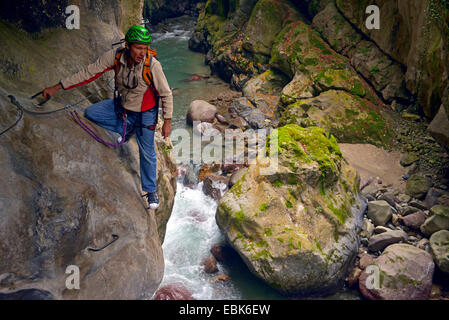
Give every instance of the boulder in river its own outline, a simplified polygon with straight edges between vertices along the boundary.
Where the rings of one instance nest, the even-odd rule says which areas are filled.
[[[201,100],[195,100],[191,102],[191,103],[187,112],[187,123],[192,125],[194,121],[205,122],[213,123],[215,119],[215,116],[217,112],[217,108],[213,105],[205,101]]]
[[[162,287],[158,289],[153,298],[153,300],[193,300],[192,294],[185,286],[180,283],[176,283],[172,284],[169,284]]]
[[[275,174],[263,176],[259,173],[268,165],[269,160],[251,164],[246,172],[223,197],[219,203],[216,215],[217,224],[225,235],[228,242],[239,254],[252,273],[283,293],[292,294],[327,293],[336,289],[338,284],[342,282],[358,251],[359,234],[362,226],[362,214],[367,205],[358,197],[360,179],[356,171],[348,165],[342,156],[336,140],[321,128],[314,127],[305,129],[295,125],[289,125],[278,129],[278,144],[274,143],[274,134],[268,141],[270,148],[276,148],[279,156],[278,169]]]

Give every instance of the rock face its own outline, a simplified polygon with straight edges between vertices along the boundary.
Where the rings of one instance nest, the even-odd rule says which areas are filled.
[[[325,118],[339,116],[340,133],[330,131],[342,141],[339,135],[347,136],[353,127],[357,132],[365,128],[365,133],[352,133],[351,137],[367,138],[367,142],[385,145],[391,129],[380,97],[395,110],[410,115],[410,119],[421,119],[417,113],[425,114],[433,122],[429,129],[433,136],[442,144],[448,146],[447,127],[449,123],[449,84],[448,80],[449,50],[448,30],[449,12],[447,0],[425,0],[411,5],[402,0],[378,1],[374,3],[380,8],[382,32],[366,29],[366,2],[353,0],[347,1],[312,0],[308,1],[249,0],[229,1],[209,0],[201,11],[195,33],[192,37],[192,46],[208,53],[207,61],[213,71],[240,90],[247,83],[270,69],[283,72],[290,81],[282,90],[281,100],[277,107],[282,109],[302,100],[317,98],[326,102],[320,121],[312,118],[313,124],[300,124],[306,126],[321,126],[329,130],[334,120]],[[362,106],[368,101],[375,105],[362,108],[360,114],[352,114],[360,102],[355,101],[349,113],[335,113],[328,111],[341,109],[341,98],[335,109],[330,97],[319,97],[330,90],[337,90],[362,99]],[[307,120],[308,111],[294,105],[295,113],[301,113]],[[370,116],[367,123],[363,123],[364,113]],[[313,22],[311,27],[305,21],[304,16]],[[379,131],[385,135],[379,142]],[[385,128],[379,130],[379,124]]]
[[[356,192],[359,188],[359,178],[355,170],[350,167],[342,157],[335,139],[320,128],[315,127],[304,129],[296,125],[289,125],[278,129],[279,147],[274,143],[270,148],[276,148],[279,155],[279,166],[276,174],[264,176],[259,174],[268,164],[264,162],[250,165],[247,171],[222,198],[218,206],[216,216],[217,223],[231,245],[239,254],[252,272],[272,286],[284,293],[295,294],[319,293],[332,291],[343,279],[358,249],[358,235],[362,226],[362,213],[366,206],[358,197]],[[268,141],[275,141],[273,135]]]
[[[405,2],[400,0],[390,1],[380,1],[376,2],[379,6],[382,17],[382,32],[366,29],[365,22],[367,15],[365,14],[366,6],[363,2],[352,0],[339,0],[335,3],[345,17],[375,43],[381,50],[406,67],[405,80],[407,89],[418,96],[418,101],[427,116],[432,117],[436,114],[441,104],[443,93],[448,84],[447,75],[449,71],[449,48],[447,23],[449,14],[449,8],[447,2],[426,0],[413,3]]]
[[[64,112],[38,117],[27,114],[17,126],[0,137],[1,165],[3,169],[0,179],[5,185],[0,189],[0,280],[1,293],[10,294],[13,287],[20,292],[45,292],[44,296],[60,299],[139,299],[151,297],[162,279],[164,264],[161,246],[164,236],[166,223],[171,213],[176,189],[176,168],[165,149],[160,133],[156,133],[158,167],[157,180],[161,202],[157,217],[154,212],[147,212],[141,196],[138,155],[134,140],[118,149],[108,148],[96,142],[77,126]],[[0,123],[3,128],[14,122],[18,115],[7,94],[13,95],[27,109],[36,110],[28,100],[30,93],[58,82],[61,78],[77,71],[80,65],[86,65],[110,48],[111,43],[120,39],[131,24],[140,23],[143,1],[111,2],[96,1],[103,21],[83,1],[79,9],[85,13],[84,28],[74,33],[64,28],[55,28],[48,32],[32,37],[10,25],[0,22],[1,34],[23,34],[23,41],[18,42],[12,37],[2,37],[1,55],[17,70],[0,74]],[[99,91],[91,99],[104,99],[111,96],[106,93],[104,80],[99,80],[88,87],[59,93],[55,99],[74,103],[80,100],[80,93]],[[80,273],[80,290],[66,289],[66,268],[70,265],[78,265]],[[95,126],[96,131],[106,140],[113,141],[118,137]],[[45,111],[57,109],[62,106],[52,100],[45,104]],[[114,239],[112,235],[119,235],[118,239],[104,249],[97,252],[88,248],[100,248]],[[83,102],[85,106],[92,104],[88,100]],[[82,108],[77,106],[77,110],[82,116]]]
[[[374,300],[424,300],[429,298],[432,285],[432,279],[435,267],[431,255],[425,251],[407,244],[394,244],[386,248],[381,256],[375,259],[373,264],[363,271],[359,279],[359,287],[364,297]]]

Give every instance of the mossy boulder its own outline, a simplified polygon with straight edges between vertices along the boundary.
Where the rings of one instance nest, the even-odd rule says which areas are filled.
[[[275,68],[279,69],[291,78],[300,73],[311,81],[313,87],[318,93],[332,89],[343,90],[360,97],[365,98],[378,105],[382,105],[382,103],[367,83],[358,75],[349,62],[347,58],[337,53],[322,39],[320,34],[300,19],[285,26],[276,38],[271,54],[270,64]]]
[[[420,199],[423,199],[426,195],[430,188],[431,188],[432,184],[430,180],[423,176],[418,174],[414,174],[407,180],[406,187],[406,194],[412,197]]]
[[[358,235],[362,226],[362,213],[367,205],[357,197],[360,179],[355,169],[351,168],[343,158],[335,138],[323,129],[317,127],[304,129],[297,125],[288,125],[274,130],[267,141],[267,152],[278,155],[278,168],[275,174],[262,176],[261,172],[269,165],[269,158],[250,165],[247,171],[222,198],[217,208],[216,219],[227,240],[237,251],[251,271],[273,287],[286,294],[328,293],[336,289],[343,279],[358,250]]]
[[[280,125],[295,123],[305,127],[314,126],[318,126],[327,130],[336,137],[339,142],[352,143],[370,143],[378,146],[389,147],[394,136],[393,121],[387,112],[368,101],[344,91],[338,90],[329,90],[316,97],[300,100],[287,106],[282,112],[280,119]]]
[[[430,245],[432,254],[440,270],[446,273],[449,273],[449,230],[442,230],[433,234],[430,238]]]
[[[243,48],[251,52],[268,56],[270,55],[273,44],[277,34],[281,31],[286,22],[297,20],[300,16],[296,9],[285,1],[275,0],[259,0],[252,11],[244,35]]]

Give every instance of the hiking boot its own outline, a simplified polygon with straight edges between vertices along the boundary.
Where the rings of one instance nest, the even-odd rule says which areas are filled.
[[[151,209],[153,210],[158,208],[159,204],[159,199],[157,195],[157,192],[149,192],[144,195],[141,197],[146,197],[149,207],[145,209]]]

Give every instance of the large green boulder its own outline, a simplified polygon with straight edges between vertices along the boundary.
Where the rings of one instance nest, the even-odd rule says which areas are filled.
[[[342,281],[358,250],[358,237],[362,224],[362,213],[366,206],[357,196],[360,179],[355,169],[351,168],[342,156],[336,140],[323,129],[318,127],[304,128],[297,125],[289,125],[276,129],[270,136],[267,143],[270,154],[278,154],[278,167],[275,174],[262,176],[261,172],[268,166],[269,158],[251,164],[246,172],[221,199],[217,208],[216,219],[218,225],[233,248],[237,251],[251,271],[266,282],[283,293],[292,294],[329,293]]]
[[[430,180],[423,176],[418,174],[414,174],[407,180],[406,187],[406,194],[407,194],[412,197],[420,199],[423,199],[426,195],[430,188],[431,188],[432,184]]]
[[[385,111],[368,101],[345,91],[337,90],[330,90],[322,93],[318,96],[300,100],[287,106],[282,112],[280,123],[282,125],[295,123],[304,127],[313,126],[319,126],[331,132],[340,142],[351,143],[370,143],[379,146],[390,146],[394,134],[392,129],[393,125],[391,118]],[[301,88],[298,84],[296,88]]]

